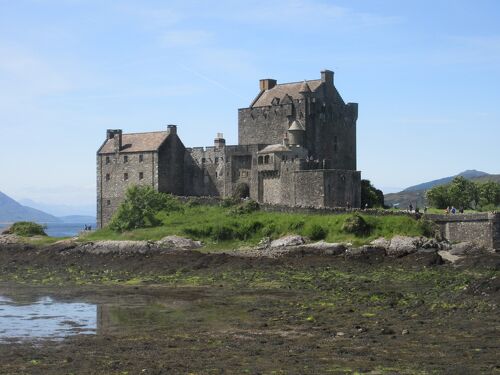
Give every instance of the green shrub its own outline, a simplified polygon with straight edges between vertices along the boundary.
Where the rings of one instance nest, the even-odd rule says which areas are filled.
[[[121,204],[112,219],[109,225],[110,229],[121,232],[127,230],[141,228],[158,226],[162,222],[155,216],[161,211],[168,214],[171,211],[178,211],[182,209],[182,204],[176,199],[170,195],[156,191],[151,186],[132,186],[126,191],[125,199]]]
[[[440,237],[440,230],[438,225],[434,222],[430,220],[425,219],[421,219],[418,224],[421,229],[424,236],[429,237]]]
[[[263,228],[263,223],[259,221],[249,221],[251,222],[246,222],[241,225],[238,232],[239,232],[238,238],[242,240],[247,240],[257,233],[257,232]]]
[[[325,239],[328,234],[328,231],[320,225],[318,224],[312,224],[312,225],[308,227],[305,234],[308,237],[312,240],[320,240]]]
[[[303,220],[300,220],[296,221],[292,221],[289,225],[288,227],[290,231],[298,231],[302,229],[303,229],[304,225],[305,225],[305,221]]]
[[[342,230],[347,233],[353,234],[357,236],[367,235],[370,231],[370,226],[362,216],[356,213],[346,218],[342,226]]]
[[[211,233],[211,237],[215,242],[230,240],[234,239],[238,239],[239,235],[238,231],[236,231],[233,227],[226,225],[218,225],[214,227],[213,226]]]
[[[212,226],[198,226],[196,227],[191,227],[185,228],[181,231],[186,235],[195,239],[201,239],[206,238],[211,236],[213,228]]]
[[[252,200],[246,200],[231,209],[229,212],[230,215],[239,215],[248,214],[257,211],[260,207],[258,203]]]
[[[226,208],[234,206],[240,203],[240,199],[229,197],[230,198],[225,198],[221,201],[220,206]]]
[[[44,230],[44,226],[33,222],[21,221],[23,222],[17,222],[13,224],[9,229],[10,233],[25,237],[29,237],[39,235],[43,236],[47,236]]]

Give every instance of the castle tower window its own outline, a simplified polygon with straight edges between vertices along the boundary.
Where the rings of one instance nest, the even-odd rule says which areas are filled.
[[[128,157],[126,154],[123,159],[124,163],[128,163]]]
[[[139,154],[139,162],[143,162],[144,156],[143,154]]]
[[[109,200],[106,201],[107,206],[110,206],[111,205],[111,201]]]
[[[269,155],[265,155],[264,160],[264,164],[269,164]]]
[[[128,179],[128,173],[124,173],[124,180],[127,181]]]
[[[206,158],[202,158],[201,161],[203,164],[206,163]]]
[[[258,158],[258,164],[261,165],[263,164],[263,158],[264,157],[260,156]]]
[[[106,164],[110,164],[110,157],[108,156],[106,156],[105,162]]]
[[[108,172],[105,177],[106,181],[110,181],[110,175]]]
[[[215,163],[217,164],[219,160],[219,158],[217,157],[215,157]]]
[[[144,177],[144,173],[143,172],[139,172],[139,180],[142,180]]]

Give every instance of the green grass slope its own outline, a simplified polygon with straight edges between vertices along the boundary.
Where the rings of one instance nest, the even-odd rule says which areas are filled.
[[[169,213],[163,212],[158,215],[163,225],[157,227],[138,229],[121,233],[106,228],[95,232],[84,237],[84,241],[103,240],[158,240],[168,235],[177,235],[203,241],[209,249],[227,249],[239,247],[256,245],[263,237],[277,238],[289,234],[297,234],[317,240],[324,239],[329,242],[350,242],[356,245],[365,244],[378,237],[384,237],[389,238],[395,235],[417,236],[425,234],[421,223],[410,217],[404,216],[378,216],[362,215],[371,228],[369,232],[362,236],[356,236],[343,231],[342,226],[349,214],[330,215],[308,214],[293,214],[273,212],[256,211],[248,213],[236,213],[234,207],[208,206],[203,205],[195,206],[183,205],[183,210]]]

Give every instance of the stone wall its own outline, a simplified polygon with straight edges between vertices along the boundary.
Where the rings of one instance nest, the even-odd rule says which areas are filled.
[[[118,153],[97,155],[97,182],[98,186],[97,190],[98,194],[97,199],[97,224],[98,228],[106,225],[124,198],[126,190],[132,185],[149,185],[156,189],[158,188],[158,154],[154,152],[128,153]]]
[[[500,250],[500,213],[481,213],[478,214],[432,215],[426,215],[427,218],[435,222],[440,226],[441,234],[443,237],[452,242],[462,242],[464,241],[473,242],[490,249]]]

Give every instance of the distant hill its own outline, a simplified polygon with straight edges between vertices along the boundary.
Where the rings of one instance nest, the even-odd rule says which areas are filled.
[[[415,207],[416,206],[421,208],[426,205],[425,192],[433,187],[450,183],[456,176],[462,176],[472,181],[481,182],[494,181],[500,183],[500,174],[494,175],[479,171],[473,170],[468,170],[457,175],[427,182],[409,187],[398,193],[388,194],[384,195],[385,204],[388,206],[392,206],[398,204],[401,209],[404,209],[408,207],[410,203]]]
[[[54,216],[33,208],[26,206],[24,206],[19,203],[5,194],[0,191],[0,223],[10,223],[18,221],[33,221],[41,223],[45,223],[60,222],[60,219]]]
[[[488,173],[480,171],[474,170],[467,170],[457,175],[448,177],[423,183],[406,188],[401,192],[409,192],[416,191],[427,190],[435,186],[442,185],[449,183],[457,176],[462,176],[467,179],[471,179],[481,177],[485,177],[490,176]]]

